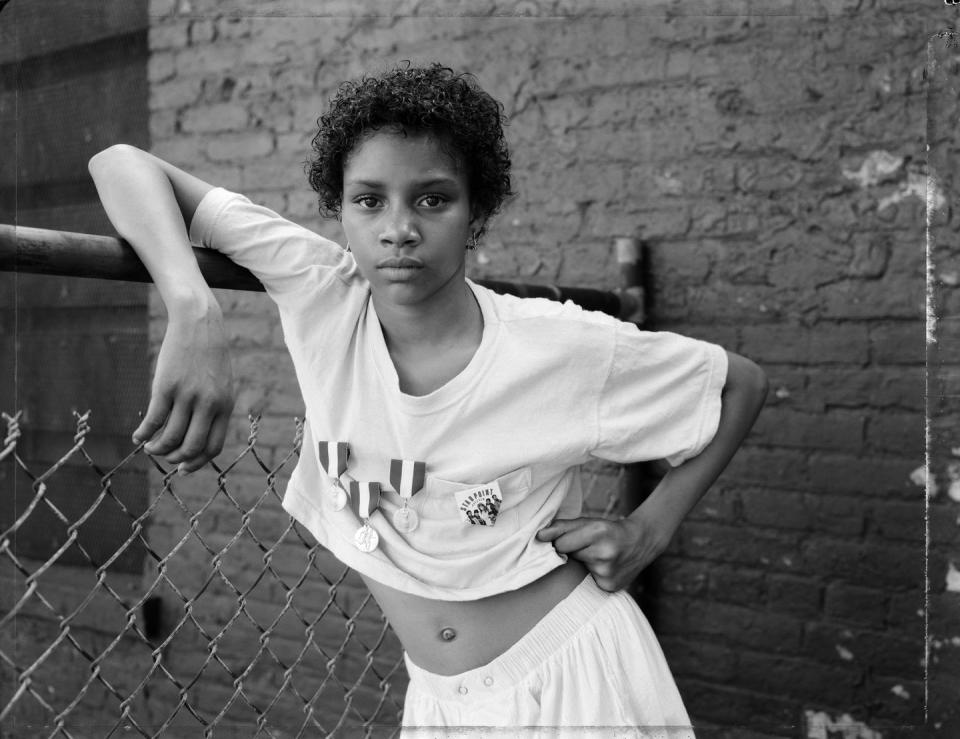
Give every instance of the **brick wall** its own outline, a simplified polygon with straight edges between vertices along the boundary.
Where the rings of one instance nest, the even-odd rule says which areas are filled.
[[[957,463],[946,459],[960,444],[947,422],[942,426],[940,480],[952,477],[930,501],[935,556],[925,563],[924,335],[924,199],[948,196],[943,187],[926,192],[926,42],[955,12],[934,3],[773,3],[727,2],[695,15],[686,4],[662,1],[637,12],[629,2],[556,2],[404,3],[397,17],[373,15],[374,2],[325,2],[323,17],[308,3],[152,0],[150,76],[152,151],[217,184],[238,190],[335,239],[338,226],[321,220],[302,172],[315,120],[338,81],[403,60],[442,62],[471,71],[506,106],[519,195],[495,222],[470,267],[470,275],[612,287],[618,282],[609,244],[614,236],[637,235],[648,243],[648,286],[654,326],[712,340],[759,361],[772,379],[769,402],[748,442],[652,571],[655,592],[645,600],[693,717],[714,735],[825,736],[843,724],[853,737],[924,723],[924,573],[935,610],[931,694],[945,705],[946,680],[957,673],[960,628],[946,610],[959,585],[947,548],[957,543]],[[274,457],[290,447],[289,418],[302,409],[274,315],[265,297],[220,293],[233,337],[240,397],[230,439],[234,449],[245,441],[247,412],[262,412]],[[173,536],[182,522],[157,516],[151,534],[158,542]],[[955,308],[956,271],[943,278],[944,304]],[[944,381],[956,378],[957,357],[944,350]],[[162,335],[162,311],[154,300],[154,348]]]

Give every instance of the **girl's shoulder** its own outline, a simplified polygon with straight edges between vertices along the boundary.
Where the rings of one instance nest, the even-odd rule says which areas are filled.
[[[190,225],[190,240],[194,245],[214,249],[252,272],[271,295],[277,296],[307,284],[315,285],[336,277],[347,284],[359,276],[351,253],[332,240],[290,220],[268,207],[254,202],[244,195],[221,188],[213,188],[200,202]]]
[[[543,324],[601,326],[613,327],[621,321],[602,312],[587,310],[570,300],[562,301],[539,297],[532,298],[498,293],[481,286],[477,286],[479,290],[484,290],[490,296],[490,300],[496,311],[499,320],[504,323],[542,322]]]

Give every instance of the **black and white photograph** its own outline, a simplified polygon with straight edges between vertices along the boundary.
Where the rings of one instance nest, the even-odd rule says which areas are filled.
[[[175,738],[896,739],[960,736],[960,137],[960,3],[927,0],[0,0],[0,738],[21,739]]]

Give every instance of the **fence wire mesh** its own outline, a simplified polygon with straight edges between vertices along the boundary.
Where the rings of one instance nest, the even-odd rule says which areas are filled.
[[[0,735],[15,737],[233,737],[395,736],[398,731],[407,679],[400,644],[357,575],[338,562],[280,507],[284,483],[300,452],[303,423],[295,418],[286,445],[275,445],[276,431],[261,428],[260,418],[251,418],[246,444],[230,459],[185,477],[138,446],[112,466],[95,461],[88,448],[90,417],[75,412],[76,434],[62,457],[43,471],[32,470],[18,448],[21,414],[3,414],[7,429],[0,456],[0,468],[11,487],[0,492],[17,502],[0,525]],[[622,467],[599,465],[586,471],[584,485],[588,511],[608,515],[617,511]],[[80,474],[96,476],[100,491],[79,515],[65,512],[50,491],[57,487],[68,496]],[[111,545],[92,547],[83,527],[105,505],[123,511],[124,531],[110,531]],[[41,511],[52,521],[46,556],[24,555],[16,537]],[[144,506],[133,506],[121,487],[131,479],[120,474],[125,468],[148,459],[150,490]],[[143,571],[134,575],[111,566],[134,548],[142,549]],[[78,551],[84,566],[62,564]]]

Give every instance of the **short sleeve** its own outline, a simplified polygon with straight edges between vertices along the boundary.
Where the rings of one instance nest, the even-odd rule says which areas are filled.
[[[252,203],[248,198],[221,188],[213,188],[201,201],[190,224],[190,239],[192,244],[217,250],[238,264],[250,270],[263,284],[269,294],[276,299],[296,291],[306,285],[317,286],[337,275],[346,280],[354,273],[355,263],[351,255],[334,242],[288,220],[268,208]]]
[[[593,452],[594,456],[622,463],[665,458],[673,467],[699,454],[712,439],[718,427],[721,407],[721,393],[726,381],[727,355],[721,346],[667,332],[642,332],[633,324],[621,323],[616,327],[609,371],[598,400],[598,443]]]

